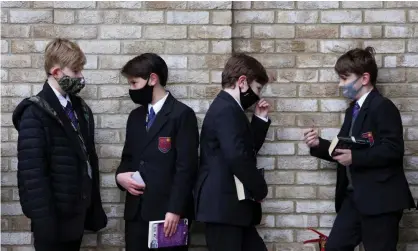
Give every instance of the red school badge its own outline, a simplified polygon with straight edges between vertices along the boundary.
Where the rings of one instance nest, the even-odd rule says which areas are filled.
[[[158,145],[158,149],[163,153],[168,153],[166,152],[170,151],[171,147],[171,137],[159,137]]]
[[[368,132],[364,133],[360,136],[363,138],[367,138],[369,140],[371,147],[374,143],[374,140],[372,132]]]

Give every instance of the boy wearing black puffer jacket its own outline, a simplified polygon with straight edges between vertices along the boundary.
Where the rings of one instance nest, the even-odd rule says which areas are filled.
[[[79,251],[84,230],[98,231],[106,226],[107,218],[102,207],[99,185],[98,159],[95,148],[94,139],[94,121],[92,112],[82,99],[77,95],[85,85],[84,79],[81,72],[86,62],[85,56],[77,44],[65,39],[55,39],[47,45],[45,52],[45,69],[47,77],[42,90],[35,96],[25,99],[18,105],[13,114],[13,123],[19,134],[18,139],[18,183],[20,202],[24,214],[31,219],[31,228],[34,235],[34,245],[36,251]]]

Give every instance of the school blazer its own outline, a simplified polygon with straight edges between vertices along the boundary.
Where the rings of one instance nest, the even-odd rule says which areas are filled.
[[[375,87],[367,97],[360,110],[352,130],[352,136],[369,138],[373,143],[372,147],[360,150],[352,150],[352,164],[350,167],[354,189],[354,200],[358,209],[362,214],[369,215],[375,215],[392,212],[416,207],[404,173],[403,164],[404,151],[403,128],[400,113],[396,106],[388,99],[382,96]],[[348,180],[344,166],[338,164],[337,169],[336,199],[335,204],[336,211],[338,212],[346,195],[346,191],[348,184]],[[328,149],[330,145],[330,141],[320,138],[320,143],[318,147],[310,149],[311,155],[325,160],[336,162],[328,155]],[[346,111],[343,125],[338,135],[348,137],[352,121],[352,113],[355,102],[353,102]]]
[[[193,213],[193,202],[192,191],[198,163],[198,146],[199,142],[197,121],[194,111],[189,107],[175,99],[170,93],[163,106],[149,130],[146,130],[146,118],[148,109],[142,106],[137,108],[130,113],[127,123],[125,144],[122,154],[122,160],[115,174],[139,171],[146,185],[144,193],[138,196],[134,196],[127,192],[125,201],[124,220],[132,220],[139,212],[145,221],[164,220],[166,212],[171,212],[190,219],[194,218]],[[119,189],[125,190],[118,184]]]
[[[240,180],[256,201],[261,201],[266,197],[268,190],[264,177],[257,170],[257,153],[263,144],[271,121],[266,122],[255,116],[250,123],[244,112],[235,99],[225,91],[221,91],[212,103],[205,117],[202,128],[200,144],[200,164],[197,181],[195,188],[195,205],[197,221],[242,226],[259,225],[262,216],[261,203],[249,200],[239,201],[237,196],[234,175]]]

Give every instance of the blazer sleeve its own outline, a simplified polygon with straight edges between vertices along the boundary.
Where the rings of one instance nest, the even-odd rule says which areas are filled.
[[[330,146],[331,142],[328,140],[322,139],[320,136],[319,138],[319,145],[316,147],[314,147],[310,148],[310,155],[321,159],[333,162],[336,162],[329,154],[328,150]]]
[[[132,161],[132,150],[130,146],[130,125],[132,118],[132,113],[135,111],[132,111],[128,118],[127,122],[126,131],[126,136],[123,151],[122,150],[121,162],[118,167],[115,174],[115,181],[118,187],[121,191],[125,191],[125,188],[120,185],[117,181],[116,178],[119,173],[129,172],[128,171]]]
[[[31,219],[32,225],[32,229],[35,238],[45,241],[52,241],[56,240],[57,224],[54,201],[50,185],[51,181],[49,175],[50,171],[49,168],[47,136],[45,132],[41,118],[36,114],[34,106],[30,106],[23,112],[18,129],[18,169],[17,173],[20,202],[23,211],[26,216]]]
[[[372,148],[357,150],[352,150],[352,164],[354,167],[369,168],[383,168],[388,167],[390,163],[401,163],[404,153],[403,127],[400,113],[396,106],[389,100],[385,99],[372,113],[374,115],[373,119],[377,129],[377,135],[379,136],[380,142],[371,147]],[[397,167],[397,165],[393,165],[392,166]]]
[[[256,168],[256,159],[253,151],[247,151],[247,148],[245,144],[245,137],[249,137],[248,131],[244,125],[243,121],[233,109],[232,107],[227,107],[220,112],[215,119],[217,137],[220,143],[220,147],[224,157],[233,174],[242,182],[244,186],[252,195],[256,201],[261,201],[266,197],[268,192],[267,185],[263,177]]]
[[[261,119],[255,115],[254,114],[251,121],[251,125],[254,137],[254,143],[255,149],[257,153],[261,148],[265,140],[271,121],[269,118],[267,122]]]
[[[169,201],[168,212],[174,213],[180,215],[184,215],[189,198],[192,191],[197,170],[198,160],[198,155],[199,135],[196,115],[192,109],[186,109],[180,117],[175,140],[175,149],[177,154],[175,166],[176,170],[173,183],[171,189],[170,197]]]

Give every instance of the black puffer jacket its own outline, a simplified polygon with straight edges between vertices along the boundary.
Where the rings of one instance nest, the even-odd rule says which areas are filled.
[[[23,212],[31,221],[35,238],[52,241],[59,240],[63,241],[77,239],[81,237],[85,229],[96,231],[106,226],[107,218],[102,208],[99,187],[99,181],[98,160],[94,144],[94,122],[91,110],[86,105],[83,113],[82,99],[75,96],[70,96],[72,104],[77,114],[83,137],[85,139],[88,155],[83,151],[78,137],[51,87],[46,82],[43,89],[37,96],[48,103],[34,102],[26,99],[19,104],[13,113],[13,121],[15,128],[19,131],[18,142],[18,184],[20,200]],[[89,159],[92,169],[92,180],[87,173],[87,158]]]

